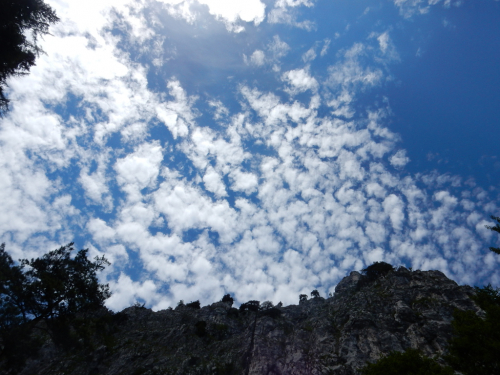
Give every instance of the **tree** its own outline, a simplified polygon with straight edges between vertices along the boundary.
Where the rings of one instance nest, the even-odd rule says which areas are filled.
[[[17,325],[27,320],[26,309],[24,308],[26,277],[20,266],[16,266],[10,255],[5,250],[5,244],[1,244],[0,249],[0,329],[4,330]]]
[[[381,276],[383,276],[394,269],[392,265],[385,262],[374,262],[373,264],[362,270],[362,274],[367,276],[368,279],[372,281],[375,280]]]
[[[259,310],[260,302],[261,301],[252,300],[245,303],[241,304],[239,310],[242,311],[252,311],[256,312]]]
[[[299,303],[302,302],[303,302],[307,301],[308,297],[306,294],[300,294],[299,297]]]
[[[43,51],[38,44],[39,38],[49,33],[49,26],[59,21],[59,19],[53,9],[42,0],[2,0],[1,4],[0,23],[0,118],[8,109],[9,100],[5,97],[4,90],[7,78],[11,76],[17,76],[27,74],[32,66],[34,66],[36,57]]]
[[[231,296],[230,294],[225,294],[227,295],[224,295],[221,301],[221,302],[228,303],[229,303],[231,307],[232,306],[234,301],[234,300]]]
[[[94,262],[90,261],[87,256],[88,250],[79,250],[75,257],[71,257],[71,252],[75,250],[72,242],[33,260],[24,259],[20,261],[20,265],[16,265],[5,249],[4,243],[0,247],[0,328],[6,328],[31,321],[31,326],[43,319],[50,319],[97,309],[103,306],[104,302],[110,296],[109,285],[99,284],[96,272],[104,269],[110,263],[103,257],[96,257]]]
[[[455,311],[452,323],[453,331],[454,335],[449,344],[449,353],[445,358],[452,366],[455,370],[465,375],[483,375],[496,374],[500,373],[500,360],[498,354],[500,350],[500,289],[494,289],[489,285],[483,288],[475,287],[476,294],[472,297],[477,304],[486,312],[486,316],[482,318],[472,311]]]
[[[315,298],[320,297],[320,295],[318,291],[319,290],[313,290],[311,293],[311,297]]]
[[[72,242],[39,258],[20,260],[20,264],[16,264],[5,250],[5,244],[0,244],[0,367],[4,365],[6,369],[17,369],[23,366],[26,359],[35,354],[40,346],[39,337],[31,333],[35,327],[46,330],[56,344],[66,345],[70,336],[69,318],[80,312],[88,312],[102,307],[105,300],[110,294],[108,285],[99,284],[96,273],[110,263],[103,257],[96,257],[94,263],[87,258],[87,250],[80,250],[73,258],[70,253],[74,250]],[[40,326],[36,324],[43,319],[46,325]]]
[[[490,230],[495,231],[500,234],[500,217],[491,216],[491,219],[497,222],[495,226],[490,226],[486,225],[485,227]],[[490,247],[489,249],[494,252],[498,254],[500,254],[500,248],[498,248]]]

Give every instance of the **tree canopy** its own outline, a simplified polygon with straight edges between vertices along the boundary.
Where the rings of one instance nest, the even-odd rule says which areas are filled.
[[[43,51],[38,44],[39,38],[49,33],[49,26],[59,21],[54,10],[42,0],[2,0],[1,4],[0,23],[0,118],[8,109],[8,105],[9,101],[6,97],[4,91],[7,78],[11,76],[16,76],[27,74],[32,66],[34,66],[36,57]]]
[[[103,306],[104,302],[110,295],[109,286],[98,283],[96,272],[105,268],[110,263],[103,257],[96,257],[93,263],[87,256],[88,250],[81,250],[72,258],[71,254],[74,250],[72,242],[46,254],[39,258],[29,260],[25,259],[21,260],[19,265],[15,264],[11,257],[5,250],[5,244],[0,245],[0,328],[4,329],[33,320],[48,319],[90,310],[94,310]]]

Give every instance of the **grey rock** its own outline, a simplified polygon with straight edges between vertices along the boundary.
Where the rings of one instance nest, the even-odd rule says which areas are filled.
[[[47,340],[38,357],[30,360],[20,374],[128,375],[152,374],[241,374],[245,375],[276,374],[320,374],[355,375],[368,362],[373,362],[389,352],[415,348],[430,356],[444,354],[452,333],[451,324],[454,309],[475,311],[478,315],[483,313],[470,298],[475,291],[467,286],[460,286],[438,271],[411,271],[401,268],[372,282],[362,283],[363,275],[354,271],[337,285],[334,296],[327,299],[315,297],[296,305],[275,307],[265,312],[239,312],[228,303],[218,302],[197,310],[184,306],[156,312],[140,307],[130,307],[115,315],[109,312],[101,313],[100,319],[106,321],[84,348],[65,350]]]

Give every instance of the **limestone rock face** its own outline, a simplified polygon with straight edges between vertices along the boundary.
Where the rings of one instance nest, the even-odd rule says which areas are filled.
[[[29,361],[21,374],[131,375],[148,374],[240,374],[244,375],[277,374],[334,374],[338,375],[357,374],[364,364],[392,351],[400,351],[410,348],[418,348],[428,355],[440,354],[446,351],[447,342],[451,336],[451,322],[454,309],[482,312],[469,297],[475,292],[471,287],[458,285],[439,271],[411,271],[401,268],[373,281],[367,281],[359,272],[353,272],[339,283],[333,297],[326,299],[318,297],[293,305],[261,311],[240,311],[221,301],[197,310],[182,305],[175,309],[155,312],[141,307],[131,307],[118,314],[110,314],[101,330],[105,335],[80,349],[64,350],[47,341],[37,358]]]

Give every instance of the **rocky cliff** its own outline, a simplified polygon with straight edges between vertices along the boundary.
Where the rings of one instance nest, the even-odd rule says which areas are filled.
[[[156,312],[140,307],[130,307],[117,314],[103,311],[91,319],[93,329],[86,322],[87,336],[71,347],[56,346],[48,339],[37,357],[29,360],[20,373],[24,375],[41,374],[131,374],[245,374],[356,374],[367,361],[374,361],[393,350],[400,351],[410,348],[420,348],[427,356],[446,352],[447,342],[451,335],[451,322],[454,309],[482,312],[469,297],[475,292],[471,287],[458,285],[439,271],[411,271],[401,267],[371,281],[354,271],[340,282],[333,297],[326,299],[318,296],[295,305],[265,309],[241,311],[232,307],[230,303],[219,302],[197,309],[184,306]]]

